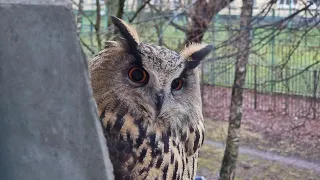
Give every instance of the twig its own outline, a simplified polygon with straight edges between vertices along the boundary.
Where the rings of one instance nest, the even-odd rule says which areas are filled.
[[[81,37],[80,40],[80,41],[84,46],[85,47],[89,50],[92,55],[96,54],[95,53],[94,50],[93,50],[89,47],[90,46],[86,44],[82,39]]]
[[[141,5],[133,16],[133,17],[129,19],[130,24],[137,16],[140,12],[141,11],[142,11],[147,4],[150,4],[148,3],[152,0],[148,0],[146,1],[145,1],[143,5]]]

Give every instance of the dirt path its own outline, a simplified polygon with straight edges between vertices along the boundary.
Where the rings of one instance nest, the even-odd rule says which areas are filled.
[[[290,165],[301,168],[306,168],[304,169],[312,170],[320,174],[320,162],[311,162],[293,157],[287,157],[278,155],[273,153],[267,152],[262,151],[246,147],[240,147],[239,152],[241,154],[251,155],[254,156],[262,158],[267,160],[274,161],[285,164]],[[214,146],[219,148],[223,148],[225,147],[223,143],[219,142],[215,142],[210,140],[205,140],[204,142],[205,144]]]

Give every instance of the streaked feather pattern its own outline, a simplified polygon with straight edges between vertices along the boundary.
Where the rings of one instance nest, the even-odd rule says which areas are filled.
[[[140,42],[136,30],[122,20],[112,17],[113,22],[120,30],[125,40],[107,42],[105,49],[99,52],[89,63],[89,68],[93,93],[98,108],[98,112],[107,142],[110,158],[114,168],[115,179],[134,180],[146,179],[183,180],[194,179],[196,174],[197,166],[198,152],[204,140],[204,129],[202,113],[202,105],[200,93],[200,83],[198,65],[203,57],[208,54],[210,47],[202,44],[193,44],[184,49],[180,54],[166,48]],[[137,67],[146,71],[149,76],[148,82],[139,86],[130,80],[128,73],[132,67]],[[173,81],[177,78],[183,79],[183,88],[178,92],[174,92],[171,87]],[[164,94],[161,106],[157,104],[157,95],[160,91]],[[189,57],[193,58],[197,61],[185,61]]]

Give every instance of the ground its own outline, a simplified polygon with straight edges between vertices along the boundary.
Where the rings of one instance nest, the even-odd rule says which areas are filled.
[[[261,156],[257,156],[254,154],[240,152],[238,160],[236,178],[238,180],[250,180],[259,179],[274,180],[278,179],[285,180],[294,180],[298,179],[307,180],[320,180],[320,171],[316,172],[317,167],[310,168],[306,167],[303,168],[297,165],[289,164],[282,159],[272,160],[268,160],[271,158]],[[210,143],[205,142],[204,146],[201,148],[199,162],[198,175],[204,176],[209,180],[213,180],[217,179],[217,174],[219,174],[220,167],[223,155],[223,147]],[[279,154],[291,155],[283,147],[286,147],[290,149],[290,144],[285,144],[281,147],[272,147],[272,143],[265,143],[269,141],[263,137],[265,136],[258,133],[254,133],[250,131],[248,126],[244,125],[241,132],[241,146],[250,145],[253,147],[252,143],[258,144],[259,148],[265,150],[270,150],[275,151]],[[227,123],[222,121],[215,121],[211,119],[205,119],[206,131],[206,141],[224,142],[227,130]]]
[[[242,132],[249,135],[242,138],[241,143],[244,145],[266,151],[273,152],[286,156],[289,155],[293,155],[301,158],[320,162],[320,138],[319,107],[320,103],[316,101],[316,119],[312,118],[312,113],[303,113],[309,110],[312,112],[312,108],[308,107],[313,104],[306,99],[298,97],[274,96],[267,94],[257,94],[257,109],[253,109],[253,102],[254,94],[249,91],[245,91],[244,93],[242,127]],[[208,132],[215,133],[210,138],[220,142],[225,137],[221,136],[218,140],[216,136],[222,134],[226,134],[227,122],[229,115],[229,107],[231,92],[230,88],[226,88],[210,86],[206,86],[203,88],[204,110],[204,115],[212,120],[207,120],[208,128],[207,126]],[[218,130],[217,124],[212,124],[213,120],[221,120],[225,123],[220,124],[225,131]],[[287,103],[287,108],[283,110],[283,108]],[[305,118],[308,114],[310,114],[309,118]],[[219,134],[215,134],[217,130]]]
[[[274,180],[278,179],[285,180],[295,180],[299,179],[306,180],[318,180],[320,177],[319,175],[312,171],[298,168],[288,165],[283,164],[278,162],[270,161],[259,158],[253,156],[245,155],[240,154],[238,159],[236,175],[236,180],[270,180]],[[198,170],[198,174],[204,176],[206,179],[211,180],[217,179],[217,175],[219,172],[222,159],[223,155],[223,149],[208,145],[204,145],[200,152],[199,166]]]
[[[283,179],[294,180],[298,179],[305,180],[311,179],[320,180],[320,125],[319,121],[320,117],[318,112],[319,102],[308,101],[308,98],[281,95],[263,94],[257,94],[257,109],[253,108],[254,92],[245,90],[244,94],[243,109],[240,144],[244,151],[240,153],[237,168],[237,179]],[[220,166],[222,160],[224,147],[215,145],[220,143],[224,143],[227,134],[231,89],[227,88],[212,86],[203,86],[204,111],[206,131],[206,143],[200,152],[199,169],[199,174],[206,176],[207,179],[215,179],[219,172]],[[316,105],[316,111],[313,110],[311,105]],[[308,111],[312,113],[304,113]]]

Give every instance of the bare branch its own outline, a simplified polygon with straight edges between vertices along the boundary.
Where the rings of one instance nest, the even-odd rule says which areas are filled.
[[[187,9],[184,9],[184,11],[175,15],[169,16],[161,16],[164,18],[168,20],[170,25],[174,26],[177,29],[181,31],[186,32],[187,30],[187,29],[180,25],[172,21],[174,18],[178,16],[183,14]],[[155,5],[149,4],[150,7],[159,13],[160,12],[162,12],[154,6]]]
[[[94,50],[93,50],[88,46],[90,45],[87,45],[80,37],[80,42],[89,50],[92,55],[95,54]]]
[[[84,11],[81,12],[84,17],[87,18],[88,22],[89,20],[90,25],[95,26],[95,22],[94,24],[93,22],[89,16],[88,16],[84,13],[82,12]],[[70,1],[79,8],[79,4],[78,4],[73,0]]]
[[[129,20],[130,23],[135,19],[140,12],[141,11],[144,9],[147,4],[150,4],[148,3],[152,0],[146,0],[138,9],[135,13]]]

